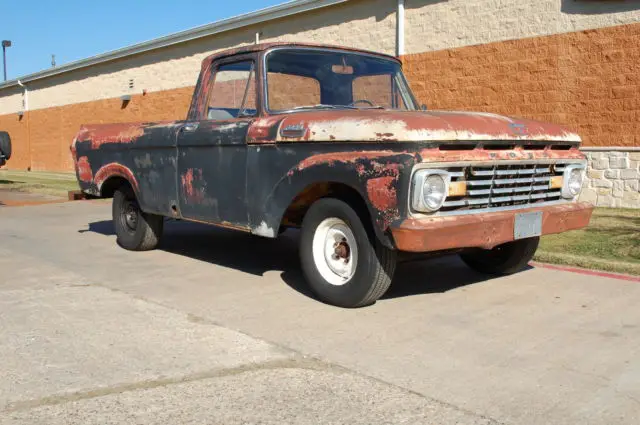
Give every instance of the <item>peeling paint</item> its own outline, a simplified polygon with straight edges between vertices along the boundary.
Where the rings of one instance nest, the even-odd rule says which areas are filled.
[[[194,186],[194,182],[196,183],[202,180],[202,170],[196,170],[189,168],[186,173],[181,176],[182,187],[185,194],[188,199],[193,202],[202,202],[205,197],[204,188],[199,188]]]
[[[265,237],[274,238],[276,235],[275,230],[269,227],[267,223],[264,221],[262,221],[259,226],[251,229],[251,232],[254,234]]]
[[[92,149],[97,149],[102,145],[108,143],[130,143],[134,141],[138,138],[144,135],[144,127],[139,123],[133,123],[121,124],[104,124],[88,125],[82,126],[77,136],[78,141],[83,141],[90,140]]]
[[[379,211],[385,211],[389,209],[397,207],[397,196],[395,187],[392,185],[396,178],[391,176],[387,176],[385,177],[380,177],[371,179],[367,181],[367,193],[373,207]]]
[[[305,159],[298,164],[297,169],[300,170],[321,164],[327,164],[331,167],[335,162],[348,163],[354,163],[359,160],[377,158],[388,156],[396,155],[400,152],[388,151],[370,151],[368,152],[349,152],[329,153],[314,155]]]
[[[432,217],[421,219],[409,218],[391,227],[391,232],[398,249],[411,252],[426,252],[458,248],[479,248],[490,249],[498,245],[514,240],[513,227],[516,213],[539,211],[543,212],[542,225],[542,235],[553,234],[575,229],[583,228],[588,225],[593,209],[593,205],[586,203],[570,203],[572,204],[528,208],[515,211],[491,212],[456,216]]]
[[[83,182],[91,182],[93,179],[93,175],[89,161],[87,156],[83,156],[78,158],[76,168],[77,166],[78,178]]]
[[[146,155],[140,156],[135,158],[134,161],[137,167],[142,168],[148,168],[152,166],[152,164],[151,157],[149,153],[144,154]]]
[[[126,179],[132,186],[137,193],[139,188],[136,178],[129,168],[121,164],[117,163],[110,163],[101,167],[95,174],[94,178],[94,182],[99,190],[100,190],[104,182],[108,179],[115,176],[121,177]]]
[[[336,111],[332,110],[307,112],[300,114],[273,116],[255,123],[249,133],[264,139],[271,135],[278,142],[308,141],[313,142],[350,141],[360,142],[371,141],[399,141],[403,142],[446,141],[491,141],[498,140],[580,142],[580,137],[566,128],[555,124],[523,119],[518,119],[487,113],[451,111],[431,111],[347,110]],[[293,137],[287,133],[287,137],[282,137],[282,129],[299,127],[305,127],[304,136]],[[268,127],[278,125],[277,131]]]

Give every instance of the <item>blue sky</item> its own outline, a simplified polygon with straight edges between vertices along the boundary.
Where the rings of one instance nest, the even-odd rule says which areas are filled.
[[[285,2],[287,0],[214,0],[204,1],[184,0],[180,1],[124,0],[92,0],[88,1],[72,0],[52,1],[36,0],[24,2],[17,0],[0,0],[0,39],[12,40],[12,47],[7,48],[7,78],[12,79],[51,67],[51,54],[55,54],[57,66],[62,64],[222,19]],[[0,69],[0,82],[3,77]]]

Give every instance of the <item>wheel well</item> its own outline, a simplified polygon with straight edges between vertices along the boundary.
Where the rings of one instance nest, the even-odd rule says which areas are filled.
[[[351,206],[362,219],[364,226],[373,231],[371,216],[364,199],[358,191],[351,187],[343,183],[331,182],[323,182],[321,183],[315,183],[306,187],[293,199],[284,214],[281,223],[281,228],[286,227],[300,227],[307,211],[314,202],[321,198],[330,197],[339,199]]]
[[[109,198],[113,197],[115,190],[124,184],[131,186],[130,182],[125,178],[120,176],[113,176],[104,181],[100,189],[100,193],[101,197],[105,198]]]

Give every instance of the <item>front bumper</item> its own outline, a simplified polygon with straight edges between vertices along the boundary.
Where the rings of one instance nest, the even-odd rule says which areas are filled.
[[[515,240],[514,235],[514,226],[516,214],[527,212],[541,211],[543,215],[542,220],[542,235],[560,233],[565,231],[583,228],[588,225],[594,208],[592,204],[584,202],[572,203],[506,211],[481,213],[465,215],[431,217],[418,219],[410,218],[403,221],[398,225],[390,228],[397,249],[401,251],[416,252],[426,252],[460,248],[481,248],[490,249],[498,245]]]

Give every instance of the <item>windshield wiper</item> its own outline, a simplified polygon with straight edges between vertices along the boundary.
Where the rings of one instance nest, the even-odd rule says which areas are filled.
[[[337,105],[321,104],[318,104],[314,105],[308,105],[298,106],[290,109],[293,109],[291,110],[304,109],[361,109],[356,107],[347,105]]]

